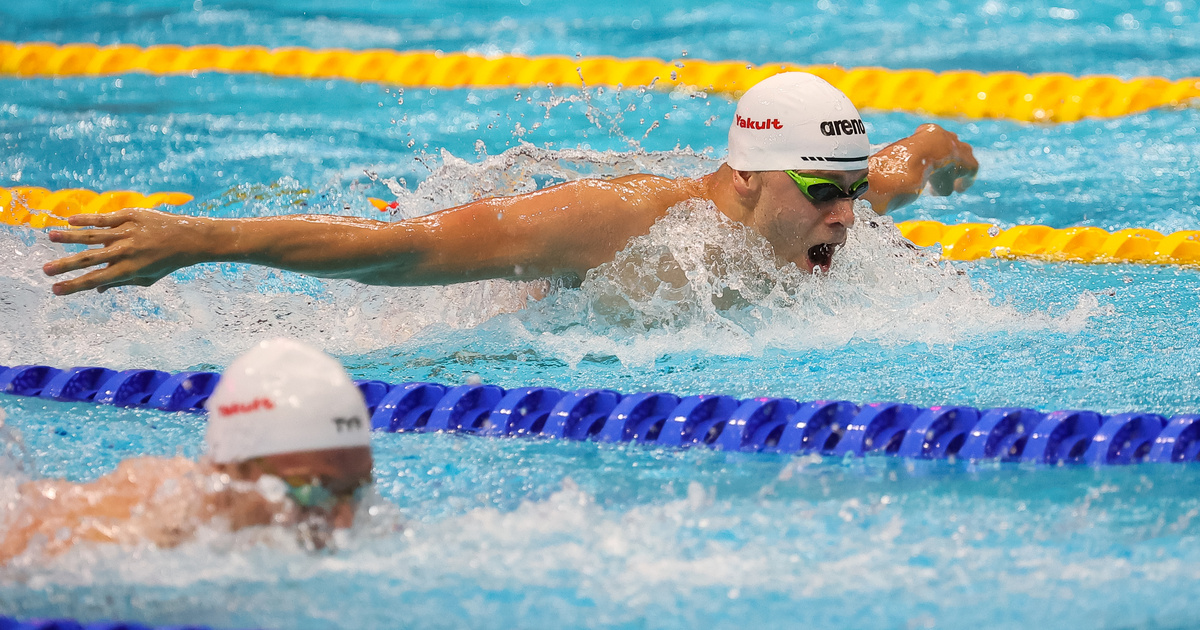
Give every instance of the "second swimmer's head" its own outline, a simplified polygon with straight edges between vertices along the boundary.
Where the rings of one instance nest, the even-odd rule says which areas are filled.
[[[283,479],[289,496],[299,507],[339,513],[336,520],[345,521],[350,517],[346,509],[357,491],[371,482],[370,418],[362,394],[338,361],[319,350],[289,338],[263,341],[231,363],[206,404],[210,416],[206,435],[209,459],[221,469],[239,479],[256,480],[264,474]]]

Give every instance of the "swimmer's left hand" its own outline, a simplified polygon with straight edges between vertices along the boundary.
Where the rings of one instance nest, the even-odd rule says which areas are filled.
[[[979,165],[969,144],[961,141],[957,135],[934,124],[926,124],[917,129],[917,133],[932,134],[937,137],[931,146],[936,146],[940,155],[933,160],[928,175],[928,184],[933,195],[946,197],[954,192],[964,192],[973,184]]]
[[[973,184],[979,165],[970,145],[960,140],[957,135],[935,124],[925,124],[918,127],[912,135],[889,145],[872,156],[870,160],[870,189],[865,197],[877,213],[882,214],[912,202],[926,189],[936,196],[945,196],[955,192],[963,192]]]
[[[82,276],[54,283],[52,291],[61,296],[94,289],[101,293],[110,288],[129,285],[148,286],[176,270],[199,261],[198,252],[204,239],[196,234],[204,219],[169,214],[147,209],[127,208],[107,214],[83,214],[71,216],[68,221],[71,226],[95,228],[87,230],[55,230],[48,233],[51,242],[102,246],[89,249],[46,263],[42,271],[50,277],[68,272],[86,269],[91,269]]]

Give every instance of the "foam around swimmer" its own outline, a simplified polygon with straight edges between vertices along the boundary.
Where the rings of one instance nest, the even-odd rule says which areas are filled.
[[[0,257],[24,255],[34,263],[0,271],[1,314],[29,325],[0,331],[0,351],[10,363],[102,364],[123,368],[153,364],[168,370],[196,369],[198,356],[211,365],[228,365],[236,355],[264,337],[285,336],[305,340],[341,357],[378,353],[388,365],[400,364],[388,350],[400,346],[423,348],[426,338],[453,335],[457,349],[464,333],[479,342],[493,335],[486,321],[505,330],[503,338],[573,365],[588,353],[619,357],[631,364],[646,364],[684,348],[723,355],[758,356],[768,349],[833,348],[855,338],[888,345],[918,342],[938,344],[1001,331],[1078,330],[1095,311],[1087,305],[1065,318],[1040,303],[1018,312],[987,291],[979,291],[959,272],[927,264],[900,243],[898,232],[870,228],[870,214],[862,214],[825,280],[779,268],[762,237],[725,222],[709,206],[694,212],[688,207],[671,212],[647,236],[632,240],[623,252],[582,288],[561,291],[533,305],[525,301],[526,284],[497,280],[446,287],[385,288],[234,265],[209,266],[176,273],[150,287],[111,291],[93,302],[57,300],[46,292],[37,265],[63,252],[61,244],[23,241],[19,233],[0,231]],[[652,153],[575,150],[555,151],[523,145],[474,164],[444,153],[443,163],[414,190],[399,197],[398,217],[420,216],[438,207],[464,203],[481,194],[507,194],[541,176],[564,180],[647,171],[678,177],[694,176],[718,165],[714,159],[685,149]],[[675,259],[681,281],[659,285],[661,256]],[[283,211],[268,200],[249,203],[246,214],[267,217]],[[730,288],[752,305],[748,308],[715,308]],[[1061,299],[1075,304],[1082,292],[1068,290]],[[54,335],[29,335],[31,329],[54,330]],[[724,271],[705,262],[715,255]]]
[[[264,341],[234,361],[225,372],[207,404],[209,419],[206,438],[209,456],[217,463],[237,462],[268,455],[363,446],[370,444],[369,417],[362,395],[339,362],[316,349],[293,340],[280,338]]]

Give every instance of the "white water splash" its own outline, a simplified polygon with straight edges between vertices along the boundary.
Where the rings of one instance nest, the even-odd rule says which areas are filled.
[[[693,201],[682,204],[653,226],[648,235],[635,238],[613,261],[590,271],[580,291],[563,292],[524,313],[532,330],[554,329],[557,335],[537,338],[550,354],[575,363],[588,354],[618,357],[625,364],[646,364],[665,354],[690,351],[733,356],[756,356],[768,349],[798,350],[839,347],[856,340],[888,345],[905,343],[952,344],[967,337],[1018,331],[1078,332],[1099,309],[1094,295],[1081,291],[1076,307],[1061,315],[1024,311],[1007,304],[997,304],[993,292],[953,264],[939,260],[935,253],[912,248],[887,217],[878,217],[863,204],[856,208],[858,220],[828,274],[810,274],[789,263],[780,263],[768,243],[752,229],[728,220],[708,202]]]
[[[612,178],[642,173],[651,173],[667,177],[695,177],[714,170],[721,163],[704,154],[685,149],[659,152],[633,151],[622,152],[581,149],[551,150],[521,142],[520,145],[473,163],[457,157],[444,150],[440,154],[441,165],[431,169],[430,175],[411,192],[396,180],[385,181],[399,206],[393,214],[400,218],[411,218],[488,197],[523,194],[538,190],[538,180],[560,182],[592,177]]]
[[[60,298],[50,294],[51,280],[41,274],[41,265],[66,253],[65,249],[41,239],[29,244],[0,231],[0,258],[17,262],[0,273],[0,356],[7,364],[100,365],[113,368],[152,366],[161,369],[182,369],[202,363],[223,365],[262,338],[282,335],[304,340],[337,355],[354,354],[395,346],[430,324],[469,328],[499,313],[522,308],[528,288],[525,284],[494,281],[447,287],[391,288],[366,286],[347,281],[321,280],[254,266],[210,265],[166,278],[150,287],[117,289],[102,294],[88,293]]]
[[[949,264],[908,247],[890,221],[864,210],[828,275],[813,276],[777,261],[768,244],[752,230],[723,218],[709,203],[690,202],[673,209],[644,236],[634,238],[614,261],[590,271],[582,288],[561,290],[516,316],[508,329],[544,354],[574,364],[589,354],[616,356],[626,363],[645,364],[666,353],[690,350],[717,355],[757,355],[770,348],[790,350],[837,347],[851,342],[952,344],[965,337],[1004,331],[1079,331],[1097,309],[1095,299],[1084,291],[1076,308],[1062,315],[1024,311],[996,302],[991,291]],[[292,336],[344,357],[397,346],[428,326],[470,329],[498,315],[524,309],[530,284],[492,281],[445,287],[387,288],[235,265],[206,265],[177,273],[148,288],[128,288],[56,298],[40,266],[68,251],[27,228],[0,229],[0,257],[10,262],[0,273],[0,356],[7,362],[181,369],[201,364],[222,365],[264,336]],[[700,175],[716,166],[712,159],[690,151],[612,153],[579,149],[554,151],[523,145],[473,164],[444,153],[442,164],[411,193],[398,186],[396,218],[416,216],[491,195],[527,192],[549,181],[649,172],[679,177]],[[297,203],[285,185],[277,195],[231,191],[232,204],[210,204],[208,209],[243,216],[278,214]],[[348,206],[333,189],[308,206],[317,212]]]

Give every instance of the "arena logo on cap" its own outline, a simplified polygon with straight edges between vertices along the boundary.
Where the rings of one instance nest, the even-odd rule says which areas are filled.
[[[764,130],[765,129],[782,129],[783,127],[779,120],[774,118],[758,121],[744,117],[740,115],[735,115],[737,126],[741,128]]]
[[[826,136],[861,134],[866,134],[865,126],[860,119],[843,119],[845,120],[825,121],[820,123],[820,129],[822,134]]]
[[[222,405],[218,407],[218,412],[224,416],[230,416],[242,413],[247,413],[260,410],[270,410],[274,409],[274,405],[270,399],[266,398],[257,398],[248,403],[234,403],[227,405]]]

